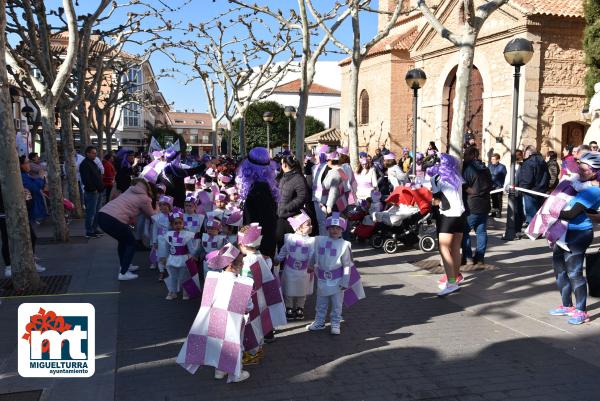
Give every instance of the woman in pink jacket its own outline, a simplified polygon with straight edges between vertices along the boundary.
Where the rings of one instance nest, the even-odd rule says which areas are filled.
[[[136,250],[136,241],[134,232],[130,225],[141,212],[149,217],[156,213],[156,201],[149,183],[145,180],[141,178],[132,180],[131,185],[127,190],[118,197],[106,204],[98,213],[98,223],[103,231],[118,241],[118,254],[121,268],[118,277],[119,280],[131,280],[139,277],[130,271],[130,265]]]

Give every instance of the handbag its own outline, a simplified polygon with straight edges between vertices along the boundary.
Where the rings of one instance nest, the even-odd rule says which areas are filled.
[[[586,276],[588,284],[589,291],[589,295],[593,297],[600,297],[600,250],[594,253],[586,254],[585,258],[586,266]]]

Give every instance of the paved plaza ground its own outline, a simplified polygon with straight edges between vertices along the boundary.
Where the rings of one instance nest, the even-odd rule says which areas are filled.
[[[204,400],[441,400],[445,401],[522,400],[566,400],[579,401],[600,399],[600,299],[588,299],[593,322],[580,326],[568,326],[566,319],[548,316],[547,310],[561,303],[551,271],[550,252],[544,240],[506,243],[499,239],[503,228],[499,220],[491,226],[486,269],[465,273],[466,279],[460,293],[441,300],[435,297],[439,268],[436,254],[425,254],[416,250],[405,250],[391,256],[363,245],[356,245],[354,254],[366,288],[367,298],[344,312],[342,335],[335,337],[326,332],[308,333],[304,327],[309,321],[291,323],[277,334],[277,342],[265,346],[265,357],[261,363],[247,367],[252,376],[248,381],[234,385],[214,380],[212,368],[203,368],[192,376],[174,362],[195,315],[200,301],[165,301],[165,287],[156,281],[156,272],[147,269],[147,253],[138,252],[134,262],[142,267],[138,281],[117,282],[116,242],[106,237],[79,243],[39,246],[38,255],[48,270],[43,275],[70,274],[72,278],[67,295],[23,298],[3,298],[0,307],[0,401],[57,400],[179,401]],[[21,302],[90,302],[96,307],[96,374],[90,379],[24,379],[17,374],[16,330],[17,308]],[[314,315],[314,298],[307,307],[308,319]],[[31,390],[42,390],[41,397],[29,398]],[[73,235],[82,235],[78,222],[74,222]]]

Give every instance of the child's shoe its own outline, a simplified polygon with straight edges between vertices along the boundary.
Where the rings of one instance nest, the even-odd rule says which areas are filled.
[[[190,299],[189,295],[184,293],[182,297],[182,300],[188,300]]]
[[[164,282],[164,280],[167,276],[166,272],[161,272],[159,273],[158,282]]]
[[[225,378],[227,374],[228,373],[217,369],[215,369],[214,377],[216,380],[220,380]]]
[[[315,321],[308,325],[307,324],[306,329],[310,331],[318,331],[323,330],[326,328],[324,323],[323,322],[319,322]]]
[[[291,308],[287,308],[286,311],[286,317],[288,321],[296,319],[296,312]]]
[[[250,377],[250,373],[248,371],[242,370],[240,376],[233,379],[232,382],[234,383],[241,382],[249,378]]]
[[[295,312],[296,316],[296,320],[304,320],[304,313],[303,308],[299,307],[298,307]]]
[[[173,300],[177,298],[177,294],[175,293],[169,293],[166,297],[165,299],[168,300]]]
[[[447,281],[447,275],[445,274],[440,277],[441,278],[437,281],[438,287],[441,290],[445,289]],[[456,278],[456,283],[458,284],[463,281],[464,278],[462,274],[460,272]]]
[[[157,267],[156,264],[152,263],[154,264],[150,264],[149,268],[150,270],[154,270],[158,268]]]
[[[258,354],[253,355],[248,352],[244,352],[242,358],[242,364],[245,365],[251,365],[258,364],[259,362],[259,358]]]
[[[340,335],[341,333],[340,326],[339,324],[337,325],[332,324],[331,326],[330,333],[333,335]]]

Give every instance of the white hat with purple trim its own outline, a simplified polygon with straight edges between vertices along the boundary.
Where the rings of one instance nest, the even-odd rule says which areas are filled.
[[[240,252],[236,247],[229,243],[228,243],[219,249],[211,252],[206,255],[207,264],[209,268],[213,270],[224,269],[233,263],[233,262],[238,256]]]
[[[310,217],[304,210],[301,210],[301,213],[297,215],[287,218],[287,220],[295,231],[306,222],[311,220]]]
[[[172,206],[173,206],[174,198],[170,196],[166,195],[161,195],[159,198],[159,203],[166,203]]]
[[[218,219],[211,216],[212,217],[208,217],[206,224],[207,229],[218,229],[218,231],[221,227],[221,221]]]
[[[327,160],[339,160],[339,156],[338,152],[334,151],[335,152],[328,153],[327,156]]]
[[[216,200],[214,201],[226,201],[227,199],[227,195],[223,193],[219,192],[221,193],[216,194],[214,199]]]
[[[231,212],[226,215],[224,223],[227,225],[238,227],[241,227],[243,223],[243,216],[242,212],[238,209],[233,209]]]
[[[256,247],[260,246],[262,238],[262,227],[257,223],[251,223],[248,230],[244,233],[238,233],[238,243],[245,246]]]
[[[236,187],[229,187],[225,189],[225,192],[229,195],[233,195],[238,193],[238,191]]]
[[[231,182],[232,178],[231,176],[220,173],[218,174],[218,178],[221,182],[226,183],[227,183]]]
[[[385,155],[384,155],[383,159],[386,160],[394,160],[396,159],[396,155],[392,152],[390,152]]]
[[[346,220],[340,216],[339,212],[334,212],[331,216],[327,218],[326,223],[326,227],[335,226],[337,226],[345,230],[347,226]]]

